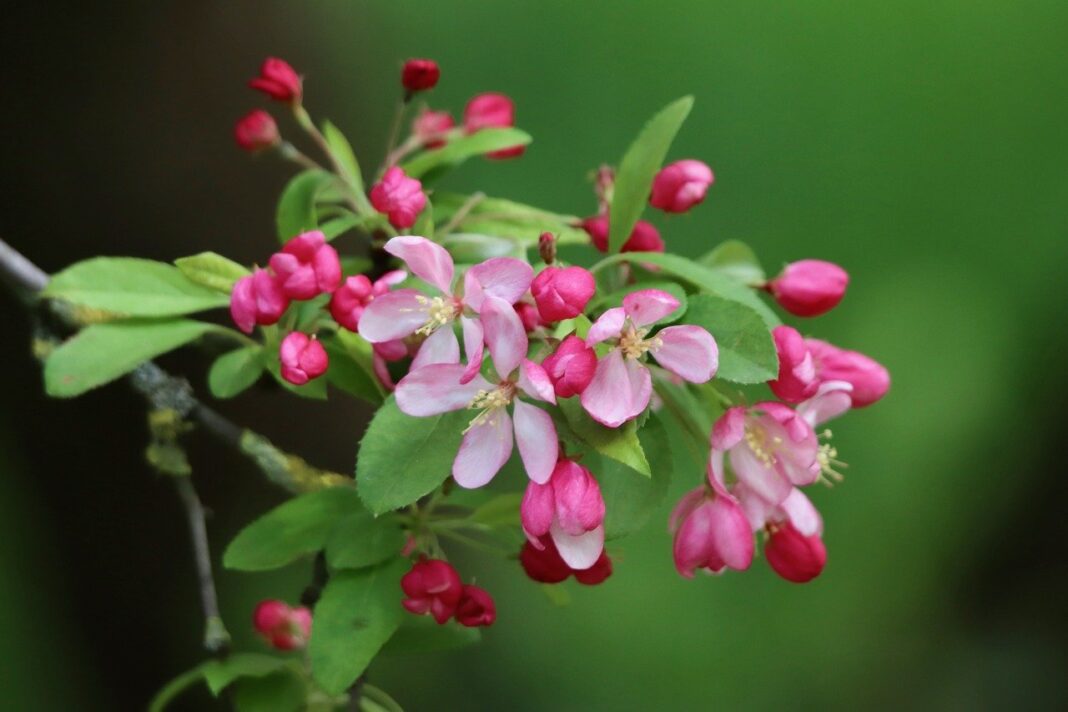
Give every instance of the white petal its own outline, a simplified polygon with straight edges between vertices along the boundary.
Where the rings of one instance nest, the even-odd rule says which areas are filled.
[[[464,371],[464,366],[459,364],[435,364],[409,373],[397,384],[395,395],[398,408],[406,414],[419,417],[425,417],[462,409],[468,406],[480,390],[487,390],[493,387],[480,375],[466,384],[461,384],[460,379]]]
[[[718,367],[718,350],[716,342],[709,332],[698,326],[684,325],[664,328],[655,335],[660,345],[651,351],[660,365],[684,379],[694,383],[705,383],[713,377]]]
[[[410,367],[411,372],[434,364],[458,364],[460,360],[459,343],[451,325],[446,325],[436,330],[422,344]]]
[[[550,534],[564,562],[573,569],[582,570],[592,567],[600,557],[604,547],[604,530],[603,526],[577,536],[569,535],[561,529],[558,522],[554,519]]]
[[[511,419],[505,409],[501,408],[495,411],[487,421],[473,426],[465,434],[453,464],[452,473],[457,483],[464,488],[478,488],[490,482],[508,460],[513,448],[513,427]]]
[[[606,426],[614,428],[640,414],[648,405],[652,390],[650,371],[645,366],[632,359],[624,359],[619,349],[614,349],[599,361],[593,378],[581,396],[581,403],[591,417]]]
[[[594,322],[589,331],[586,338],[586,343],[591,346],[609,338],[618,337],[621,332],[626,318],[626,314],[622,307],[617,307],[606,311]]]
[[[420,301],[421,294],[416,290],[405,289],[394,291],[376,298],[368,305],[360,317],[359,330],[360,335],[370,342],[377,343],[403,338],[413,333],[425,323],[428,317],[425,304]]]
[[[516,399],[514,403],[514,424],[516,440],[524,467],[530,479],[539,484],[545,484],[553,473],[558,457],[558,437],[551,417],[548,413],[537,407]]]

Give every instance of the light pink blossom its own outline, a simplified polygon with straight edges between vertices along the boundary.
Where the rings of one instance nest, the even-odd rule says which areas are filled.
[[[337,323],[350,331],[357,332],[360,319],[367,305],[377,297],[389,292],[391,288],[408,277],[404,270],[395,270],[387,273],[373,282],[365,275],[356,275],[348,277],[333,293],[329,305],[329,311]]]
[[[541,538],[547,535],[551,537],[563,561],[572,569],[581,570],[590,568],[599,560],[603,552],[605,505],[598,483],[590,471],[572,460],[564,458],[557,463],[548,482],[541,484],[529,481],[521,506],[521,520],[525,534],[534,547],[542,548]]]
[[[672,511],[670,528],[674,533],[673,555],[677,571],[686,578],[692,578],[696,569],[705,569],[711,573],[721,573],[724,569],[745,570],[751,565],[754,553],[754,540],[750,525],[737,500],[721,487],[708,488],[702,485],[684,496]]]

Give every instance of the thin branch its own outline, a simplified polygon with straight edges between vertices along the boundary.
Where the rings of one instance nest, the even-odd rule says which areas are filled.
[[[205,620],[204,645],[209,652],[222,656],[226,655],[229,649],[230,637],[223,623],[219,609],[212,569],[210,550],[207,535],[204,509],[189,476],[172,476],[185,509],[194,551],[194,561],[196,566],[201,602]]]
[[[486,198],[485,194],[481,192],[476,192],[469,197],[456,211],[449,221],[438,231],[435,231],[435,235],[439,237],[447,235],[459,226],[468,216],[474,208]]]

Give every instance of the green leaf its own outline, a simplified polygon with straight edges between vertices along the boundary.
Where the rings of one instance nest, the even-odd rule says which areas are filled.
[[[744,304],[757,312],[769,328],[773,328],[781,323],[777,316],[757,295],[752,288],[737,281],[719,271],[675,254],[646,252],[628,252],[609,256],[597,263],[591,271],[598,272],[609,265],[621,262],[629,262],[639,266],[643,263],[654,264],[662,269],[658,276],[663,277],[665,273],[689,283],[701,291]]]
[[[288,564],[300,557],[323,549],[331,533],[344,518],[363,510],[354,488],[334,487],[305,494],[286,502],[265,514],[240,531],[223,553],[223,565],[229,569],[245,571],[261,571],[279,568]]]
[[[616,173],[609,215],[609,253],[616,253],[626,241],[642,213],[649,198],[654,177],[662,166],[671,144],[693,106],[693,96],[686,96],[670,104],[653,117],[643,128],[637,139],[631,145],[624,156]]]
[[[327,562],[332,569],[361,568],[378,564],[399,554],[405,542],[405,536],[394,517],[386,516],[375,518],[364,510],[348,516],[339,523],[328,538],[325,549]]]
[[[364,193],[364,185],[361,171],[356,157],[350,143],[341,131],[328,120],[323,123],[322,132],[330,149],[331,153],[344,170],[344,177],[354,190],[360,193]]]
[[[211,251],[175,260],[175,265],[187,279],[202,286],[230,295],[235,282],[243,277],[252,274],[247,268],[221,255]]]
[[[406,234],[422,236],[433,241],[435,229],[434,207],[431,201],[428,199],[424,208],[420,213],[415,223],[411,228],[411,232]]]
[[[525,251],[515,239],[478,234],[466,233],[451,233],[443,238],[440,242],[451,254],[455,262],[460,263],[474,264],[495,257],[511,257],[522,258]]]
[[[230,297],[191,281],[177,268],[168,264],[145,259],[118,257],[97,257],[74,264],[54,276],[42,293],[46,297],[63,300],[75,304],[134,317],[157,317],[181,315],[228,305]]]
[[[490,527],[515,526],[520,520],[520,508],[524,493],[512,492],[498,495],[477,507],[466,519],[470,522]]]
[[[318,218],[316,210],[316,198],[320,192],[334,183],[335,178],[332,174],[319,170],[308,170],[298,174],[289,181],[283,190],[276,209],[276,227],[279,240],[284,242],[301,233],[318,228]]]
[[[206,333],[221,329],[211,324],[188,320],[174,320],[154,321],[131,320],[92,325],[83,329],[52,352],[45,362],[44,375],[46,393],[53,397],[73,397],[125,375],[142,363],[194,340]]]
[[[410,566],[406,559],[396,558],[392,562],[375,568],[338,572],[332,576],[316,606],[315,619],[309,650],[313,677],[328,694],[339,694],[348,688],[362,673],[400,624],[404,610],[401,604],[402,593],[398,582]]]
[[[232,702],[236,712],[297,712],[303,709],[307,692],[305,684],[294,671],[285,669],[258,678],[248,677],[237,680],[232,690]]]
[[[201,665],[201,669],[204,679],[213,695],[217,696],[223,690],[238,678],[247,677],[262,677],[278,670],[287,664],[284,659],[264,654],[248,653],[236,653],[223,660],[210,660]]]
[[[402,413],[391,396],[374,416],[361,442],[356,467],[357,488],[361,498],[371,512],[377,515],[411,504],[437,487],[449,476],[464,430],[473,415],[464,410],[426,418],[416,418]]]
[[[215,360],[208,374],[209,389],[214,397],[224,399],[234,397],[254,384],[264,371],[262,346],[250,346],[237,349],[221,356]]]
[[[323,338],[322,342],[330,359],[330,366],[325,376],[333,386],[375,405],[382,404],[385,393],[373,372],[372,346],[358,335],[341,329],[334,336]]]
[[[645,524],[654,510],[661,504],[667,491],[673,470],[673,462],[667,431],[658,416],[653,414],[639,433],[641,444],[650,464],[651,476],[646,476],[620,463],[607,458],[600,458],[599,464],[593,459],[584,463],[597,477],[606,506],[605,530],[607,538],[618,538],[637,530]]]
[[[719,367],[717,377],[738,383],[749,384],[762,383],[777,377],[778,369],[778,359],[772,336],[766,324],[754,310],[738,302],[707,294],[691,296],[687,313],[687,322],[705,328],[715,337],[719,351]]]
[[[590,241],[587,232],[575,226],[580,222],[578,217],[554,213],[521,203],[499,198],[485,197],[476,203],[458,228],[459,232],[492,239],[507,238],[517,241],[523,250],[535,247],[541,232],[553,232],[560,244],[586,244]],[[440,223],[447,222],[467,203],[471,196],[460,194],[434,192],[435,218]],[[457,255],[457,261],[478,261],[485,258],[466,260]],[[513,251],[518,248],[512,244]],[[504,254],[491,256],[508,256]],[[503,245],[497,249],[504,249]]]
[[[559,399],[558,405],[566,420],[566,424],[577,437],[603,455],[627,466],[647,477],[651,476],[650,465],[644,453],[637,434],[637,424],[633,419],[617,428],[608,428],[598,423],[588,416],[577,398]]]
[[[425,151],[401,166],[407,175],[418,178],[435,168],[456,165],[471,157],[530,143],[532,139],[530,135],[516,128],[485,128],[473,134],[452,140],[445,146],[439,149]]]
[[[701,257],[698,262],[714,269],[743,284],[750,285],[760,285],[767,279],[765,273],[759,262],[758,258],[749,246],[739,240],[727,240]]]
[[[451,624],[439,625],[429,616],[406,616],[400,626],[382,650],[382,655],[390,655],[446,651],[469,646],[481,641],[480,629]]]
[[[203,673],[200,665],[185,672],[171,680],[159,690],[149,703],[147,712],[162,712],[177,696],[203,679]]]
[[[371,221],[368,219],[352,214],[346,214],[323,222],[319,227],[327,241],[331,241],[340,235],[354,228],[368,225]]]

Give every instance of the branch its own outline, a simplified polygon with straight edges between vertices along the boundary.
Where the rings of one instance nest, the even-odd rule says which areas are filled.
[[[196,566],[202,607],[205,619],[204,646],[209,652],[223,656],[228,652],[230,637],[223,623],[218,604],[212,570],[211,557],[206,528],[204,509],[189,476],[176,476],[172,478],[185,508],[194,552],[194,561]]]

